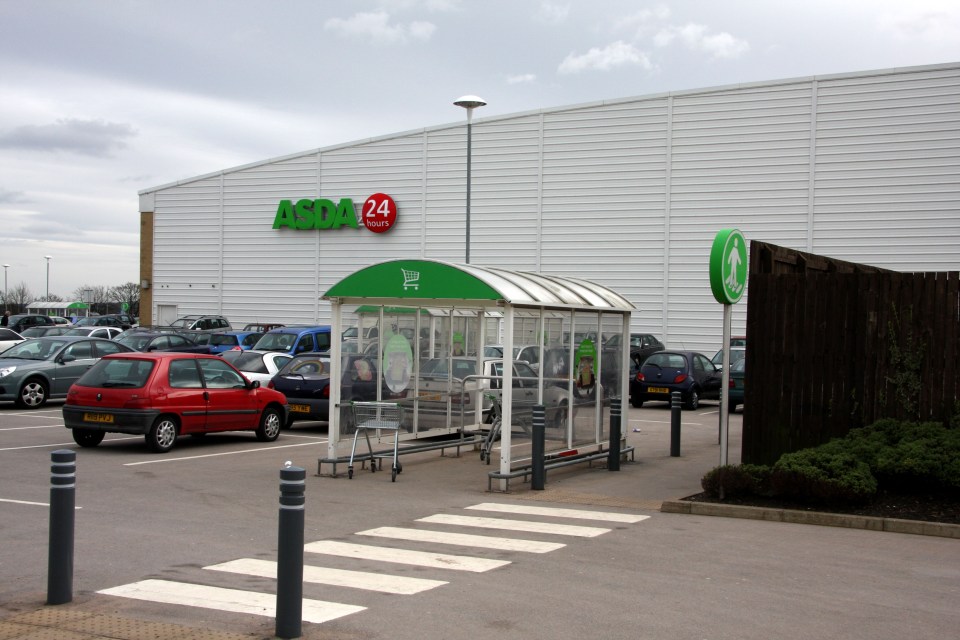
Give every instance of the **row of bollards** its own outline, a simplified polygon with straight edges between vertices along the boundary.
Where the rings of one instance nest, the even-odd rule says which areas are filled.
[[[544,490],[546,477],[545,464],[545,406],[537,404],[533,408],[531,443],[531,490]],[[609,445],[607,467],[611,471],[619,471],[621,454],[621,408],[619,404],[611,404]]]
[[[302,636],[302,591],[305,499],[305,470],[286,462],[280,474],[276,610],[275,636],[285,639],[296,638]],[[74,558],[76,484],[76,452],[71,450],[52,451],[49,526],[47,604],[53,605],[69,603],[74,598],[72,589]]]

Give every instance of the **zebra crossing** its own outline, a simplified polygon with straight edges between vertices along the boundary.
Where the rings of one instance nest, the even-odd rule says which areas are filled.
[[[481,503],[463,508],[472,515],[444,513],[416,519],[416,523],[533,534],[554,539],[534,540],[432,529],[384,526],[357,532],[363,543],[323,540],[306,543],[303,572],[304,583],[400,595],[414,595],[447,585],[450,581],[394,575],[389,574],[391,565],[405,565],[449,571],[453,581],[457,572],[483,573],[512,564],[512,560],[483,557],[483,550],[541,554],[563,549],[568,544],[556,538],[594,538],[612,530],[595,524],[599,523],[636,524],[650,517],[645,515],[501,503]],[[161,603],[275,617],[276,594],[157,579],[149,579],[97,591],[101,594]],[[302,618],[305,622],[322,623],[363,611],[365,606],[303,598]],[[276,580],[277,562],[251,558],[242,558],[208,566],[202,570]],[[325,556],[384,563],[383,571],[359,571],[320,566]],[[375,545],[378,540],[423,543],[439,546],[444,551],[427,551]],[[536,517],[548,520],[521,520],[490,515]],[[554,521],[564,519],[592,522],[588,525]],[[445,552],[473,548],[473,555]]]

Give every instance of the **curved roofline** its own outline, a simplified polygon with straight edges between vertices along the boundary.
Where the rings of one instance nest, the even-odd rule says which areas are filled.
[[[502,304],[531,307],[606,310],[630,313],[636,309],[625,297],[602,285],[582,279],[469,264],[462,264],[430,259],[405,260],[401,259],[374,264],[347,276],[331,287],[321,298],[359,302],[371,300],[393,300],[423,306],[444,306],[441,301],[449,303],[471,303],[487,306]]]
[[[817,75],[741,83],[672,91],[587,102],[518,112],[475,119],[474,125],[528,116],[578,110],[592,107],[614,105],[662,98],[714,93],[734,90],[849,78],[888,75],[900,73],[957,68],[960,62],[944,63]],[[414,129],[311,149],[271,158],[170,182],[138,191],[138,195],[142,196],[170,188],[247,169],[293,159],[386,140],[454,128],[463,126],[463,121]]]

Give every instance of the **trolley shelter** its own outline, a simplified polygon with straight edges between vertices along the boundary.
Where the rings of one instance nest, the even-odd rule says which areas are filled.
[[[481,434],[487,432],[495,414],[501,414],[500,445],[493,459],[499,458],[499,472],[506,474],[530,459],[529,436],[533,405],[545,406],[547,456],[603,449],[608,440],[610,407],[616,403],[627,416],[630,313],[635,309],[630,302],[610,289],[582,279],[431,260],[393,260],[358,270],[331,287],[322,297],[331,303],[332,334],[344,338],[332,341],[330,356],[331,379],[342,383],[330,385],[330,420],[327,459],[336,460],[349,450],[356,430],[351,402],[391,402],[403,406],[401,429],[381,436],[387,442]]]

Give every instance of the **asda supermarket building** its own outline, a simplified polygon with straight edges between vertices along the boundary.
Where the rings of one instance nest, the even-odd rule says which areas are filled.
[[[472,131],[469,256],[471,264],[579,278],[613,289],[632,303],[631,330],[658,335],[668,345],[712,352],[722,341],[722,311],[711,293],[708,270],[710,247],[718,229],[736,227],[745,237],[834,258],[902,271],[960,271],[960,63],[791,79],[634,97],[473,120]],[[464,121],[292,154],[140,191],[141,234],[141,323],[161,324],[183,314],[223,314],[239,327],[248,322],[328,323],[332,308],[321,296],[346,276],[378,262],[409,258],[464,262],[467,141]],[[746,304],[734,307],[733,333],[744,332]]]

